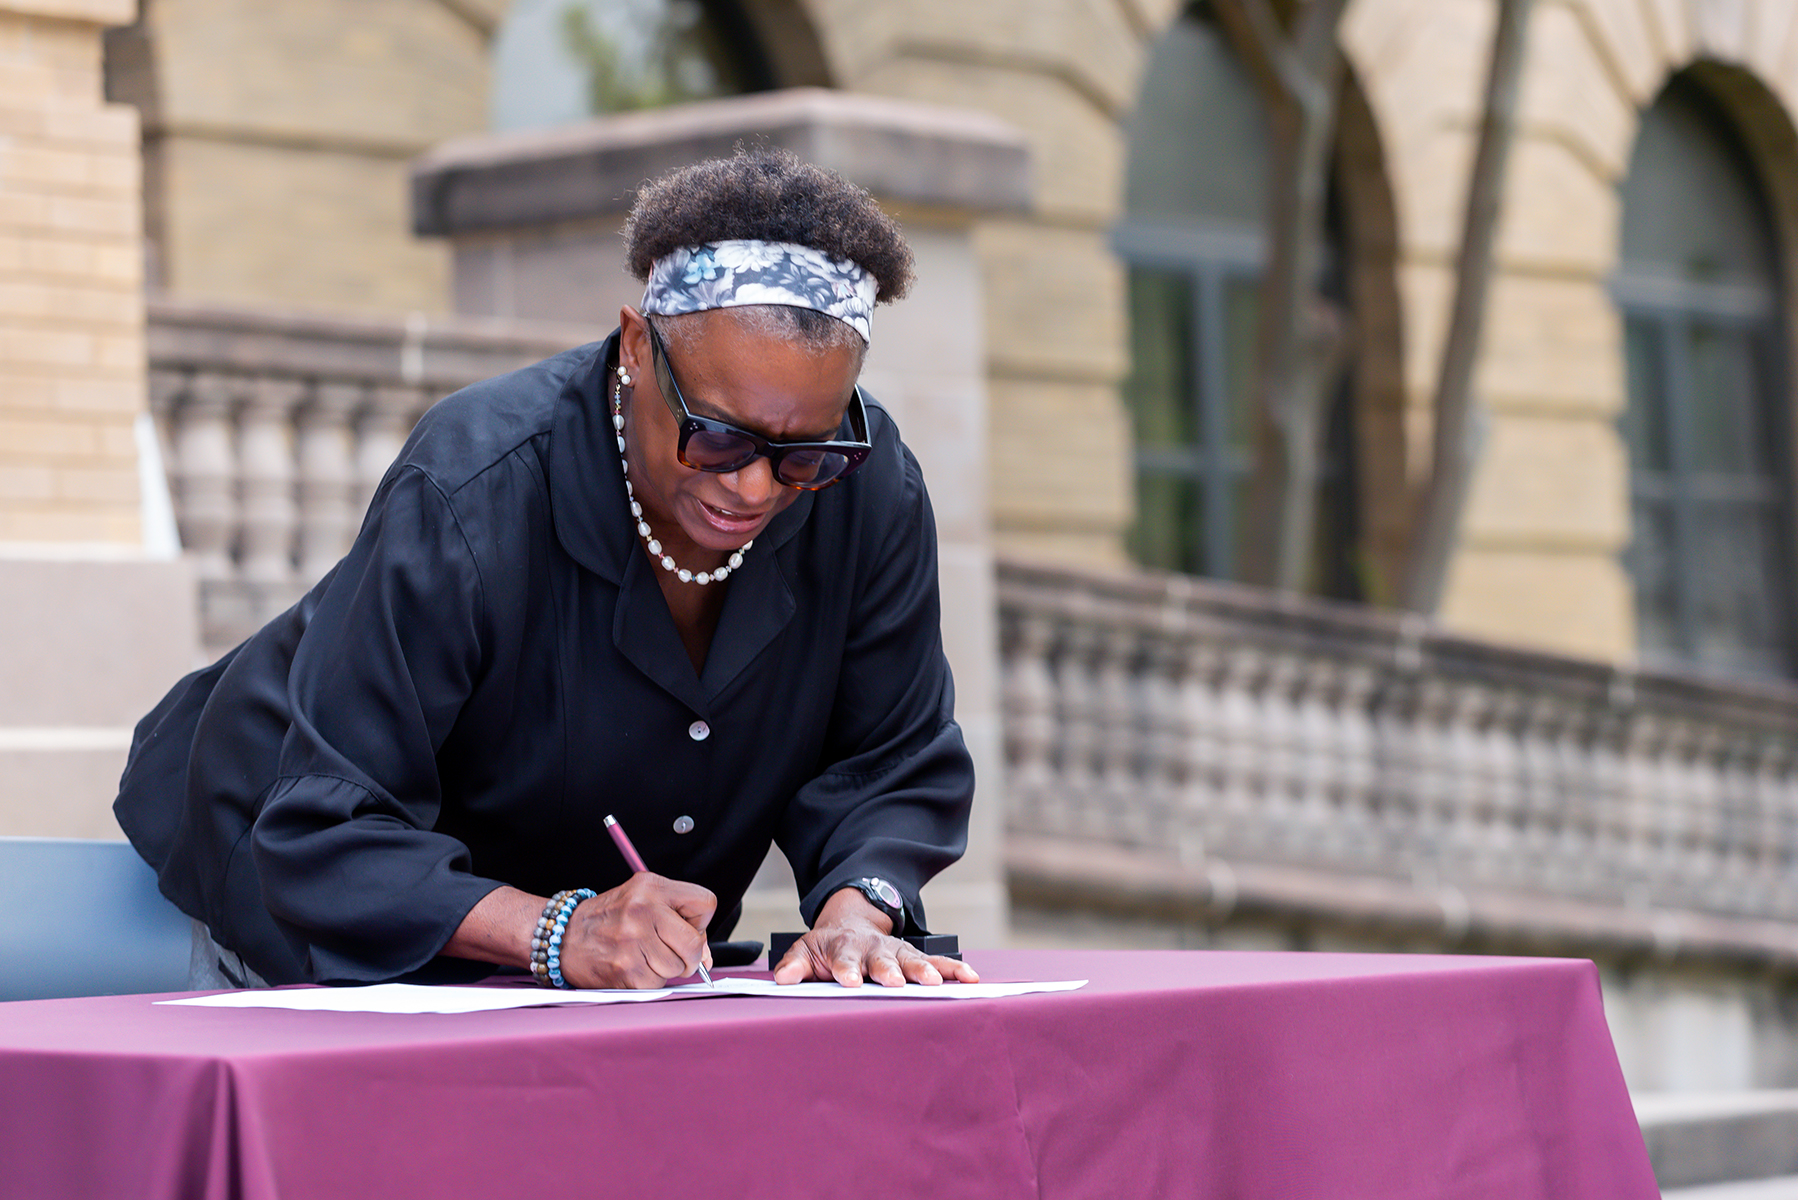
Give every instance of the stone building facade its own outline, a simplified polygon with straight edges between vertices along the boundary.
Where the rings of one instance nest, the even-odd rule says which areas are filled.
[[[506,0],[309,0],[261,5],[218,0],[147,0],[138,20],[107,36],[107,95],[141,113],[148,276],[152,291],[213,300],[366,311],[442,311],[448,296],[447,258],[441,248],[408,236],[407,167],[411,159],[448,137],[485,128],[490,43]]]
[[[101,104],[100,23],[128,18],[130,3],[10,4],[0,13],[0,52],[6,61],[5,136],[0,265],[5,283],[0,298],[0,542],[137,544],[141,539],[134,417],[145,409],[142,289],[138,230],[139,180],[136,116],[129,108]]]
[[[1477,393],[1490,415],[1486,445],[1441,614],[1451,629],[1600,659],[1627,662],[1637,654],[1636,604],[1622,560],[1631,532],[1628,453],[1617,429],[1625,398],[1623,324],[1610,287],[1619,266],[1621,188],[1644,111],[1671,77],[1694,74],[1749,145],[1784,238],[1791,184],[1792,8],[1779,0],[1554,0],[1538,6],[1529,29],[1521,127],[1507,189]],[[976,233],[985,286],[995,545],[1004,553],[1094,567],[1125,567],[1135,509],[1132,419],[1119,394],[1131,373],[1130,274],[1117,249],[1147,68],[1182,20],[1183,0],[998,0],[977,6],[849,0],[748,0],[733,6],[758,36],[776,80],[986,110],[1024,131],[1036,176],[1029,210],[980,220]],[[485,51],[506,7],[502,0],[390,0],[347,8],[151,0],[140,23],[111,42],[111,91],[143,108],[153,285],[176,297],[402,311],[452,308],[444,248],[410,236],[402,188],[406,161],[447,135],[481,128],[490,80]],[[1378,602],[1394,596],[1409,539],[1415,490],[1428,467],[1430,411],[1493,17],[1487,0],[1356,0],[1341,29],[1348,67],[1336,163],[1347,291],[1355,322],[1352,466],[1360,597]]]
[[[1203,10],[1179,0],[738,0],[727,7],[758,40],[774,82],[977,110],[1020,132],[1032,159],[1028,203],[964,216],[980,285],[991,548],[999,554],[1006,759],[1014,771],[1006,861],[1023,901],[1014,934],[1175,945],[1296,945],[1574,952],[1601,959],[1631,1083],[1648,1088],[1730,1087],[1798,1080],[1789,860],[1796,800],[1789,684],[1742,690],[1653,677],[1675,593],[1727,572],[1699,551],[1770,537],[1767,561],[1792,561],[1792,373],[1785,365],[1798,230],[1798,5],[1788,0],[1537,0],[1476,389],[1488,431],[1439,626],[1131,574],[1145,508],[1142,377],[1145,279],[1170,275],[1158,238],[1231,287],[1255,264],[1255,124],[1193,119],[1244,104],[1241,91],[1182,92],[1179,62],[1228,64]],[[353,445],[360,487],[438,382],[537,343],[417,316],[462,309],[448,246],[414,237],[405,179],[413,158],[449,136],[481,129],[503,0],[379,0],[370,4],[147,0],[141,19],[108,42],[107,91],[143,111],[145,224],[168,369],[153,377],[159,414],[180,413],[181,485],[202,500],[204,554],[223,571],[311,563],[314,527],[349,521],[348,467],[323,524],[306,491]],[[1348,68],[1335,149],[1332,243],[1338,288],[1356,333],[1335,502],[1353,514],[1354,597],[1379,604],[1394,595],[1429,454],[1430,412],[1494,14],[1491,0],[1352,0],[1341,33]],[[1638,406],[1680,415],[1651,381],[1691,375],[1685,390],[1755,398],[1754,475],[1697,486],[1646,450]],[[1784,623],[1784,646],[1759,673],[1791,676],[1791,571],[1783,585],[1731,594],[1717,621]],[[1216,211],[1169,214],[1154,189],[1183,179],[1216,191]],[[1664,518],[1672,545],[1692,560],[1667,569],[1639,547]],[[1347,760],[1367,771],[1352,802],[1315,781]],[[244,306],[365,311],[367,319],[242,316]],[[1711,503],[1772,515],[1733,531],[1698,520]],[[1213,347],[1188,347],[1182,371],[1219,370]],[[1731,882],[1747,866],[1767,905]],[[324,344],[356,350],[307,368]],[[1739,216],[1765,228],[1732,242]]]
[[[0,830],[13,835],[117,837],[109,803],[132,724],[172,675],[191,666],[196,648],[193,584],[186,565],[147,546],[140,480],[141,432],[148,433],[139,215],[138,125],[134,111],[102,101],[102,27],[132,20],[135,0],[8,0],[0,5],[0,681]]]

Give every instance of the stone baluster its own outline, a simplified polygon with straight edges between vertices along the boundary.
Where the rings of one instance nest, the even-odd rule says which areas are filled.
[[[1256,825],[1264,797],[1265,753],[1257,694],[1267,661],[1256,646],[1242,642],[1222,648],[1223,668],[1219,673],[1216,709],[1220,768],[1220,799],[1215,818],[1214,853],[1234,854],[1253,844]]]
[[[1388,870],[1408,855],[1407,845],[1417,837],[1421,806],[1421,790],[1419,777],[1417,716],[1420,676],[1401,664],[1383,671],[1373,694],[1370,721],[1374,738],[1373,757],[1372,834],[1376,852]]]
[[[1060,832],[1045,826],[1046,808],[1055,786],[1050,750],[1057,742],[1054,681],[1048,665],[1052,630],[1050,619],[1037,609],[1026,609],[1005,621],[1003,693],[1007,767],[1005,795],[1011,807],[1010,819],[1014,827],[1041,832]]]
[[[1699,903],[1711,903],[1721,884],[1725,889],[1734,883],[1723,872],[1726,865],[1724,850],[1724,816],[1720,783],[1722,748],[1719,731],[1712,725],[1697,726],[1687,769],[1689,788],[1684,801],[1692,808],[1693,821],[1688,863],[1685,870],[1690,895]]]
[[[1521,698],[1508,691],[1488,692],[1475,733],[1477,786],[1470,851],[1474,872],[1481,878],[1504,879],[1517,859],[1517,833],[1521,820],[1519,782],[1519,751],[1517,729],[1523,704]]]
[[[181,539],[200,579],[206,583],[235,579],[234,541],[238,525],[234,423],[234,398],[230,380],[212,373],[196,373],[191,379],[183,397],[175,402],[171,416],[172,442],[175,455],[174,488]]]
[[[416,397],[416,389],[397,386],[381,386],[371,390],[367,405],[358,416],[356,427],[355,475],[359,488],[353,507],[366,509],[381,481],[401,450],[413,424],[412,410]]]
[[[1438,864],[1455,879],[1464,877],[1470,864],[1478,859],[1483,813],[1489,801],[1482,759],[1483,742],[1480,731],[1490,697],[1482,685],[1466,682],[1444,685],[1440,714],[1441,724],[1437,744],[1437,777],[1440,781]]]
[[[1332,797],[1334,779],[1341,762],[1331,704],[1338,683],[1338,666],[1331,658],[1322,655],[1299,661],[1293,694],[1293,747],[1294,843],[1300,853],[1313,860],[1335,859],[1339,852],[1340,821]]]
[[[1620,802],[1624,809],[1624,844],[1621,852],[1620,869],[1626,902],[1643,908],[1652,892],[1655,871],[1655,843],[1657,808],[1656,754],[1664,725],[1655,713],[1638,709],[1629,715],[1623,735]]]
[[[1141,806],[1145,814],[1145,844],[1185,854],[1183,837],[1186,831],[1182,804],[1186,764],[1182,750],[1188,734],[1180,690],[1181,654],[1172,639],[1157,635],[1144,635],[1140,647],[1140,675],[1141,737],[1139,748]]]
[[[1690,813],[1685,803],[1685,783],[1683,760],[1690,734],[1686,720],[1672,719],[1667,723],[1664,735],[1658,744],[1655,760],[1653,803],[1655,818],[1655,896],[1667,903],[1678,893],[1686,860],[1686,844],[1689,834]]]
[[[181,520],[181,470],[176,433],[181,421],[179,410],[187,401],[191,388],[190,375],[185,371],[166,369],[151,369],[148,374],[148,402],[155,426],[171,503],[174,509],[178,528]]]
[[[1262,781],[1260,806],[1254,817],[1255,844],[1277,854],[1291,854],[1301,841],[1299,794],[1302,783],[1300,733],[1296,697],[1306,671],[1300,661],[1290,654],[1276,652],[1269,655],[1261,687],[1257,693],[1260,735],[1262,750],[1257,763]]]
[[[250,382],[241,412],[238,467],[241,502],[241,569],[243,578],[273,600],[293,589],[298,512],[295,496],[294,412],[307,389],[301,380],[263,377]]]
[[[1586,851],[1577,859],[1580,870],[1578,887],[1587,894],[1602,896],[1621,895],[1622,865],[1628,838],[1625,771],[1620,740],[1625,737],[1618,709],[1609,702],[1591,709],[1584,748],[1588,787],[1583,826],[1587,840]]]
[[[1459,783],[1452,727],[1455,695],[1453,687],[1445,681],[1425,675],[1418,682],[1413,731],[1413,760],[1415,765],[1417,802],[1415,840],[1408,853],[1414,875],[1432,877],[1440,873],[1454,828]]]
[[[1058,832],[1073,835],[1098,824],[1088,814],[1096,807],[1097,779],[1095,768],[1096,750],[1099,738],[1091,661],[1098,632],[1089,624],[1069,623],[1058,629],[1052,658],[1056,688],[1056,711],[1060,736],[1055,755],[1058,767],[1053,816]]]
[[[1550,733],[1549,746],[1551,811],[1543,814],[1546,844],[1542,857],[1544,877],[1553,881],[1553,888],[1564,891],[1570,888],[1580,872],[1579,858],[1583,844],[1581,825],[1589,797],[1589,781],[1584,749],[1583,727],[1586,717],[1584,701],[1562,700],[1554,705],[1555,720]]]
[[[1097,790],[1092,812],[1104,819],[1092,832],[1119,834],[1141,845],[1150,843],[1154,821],[1137,767],[1146,731],[1144,717],[1136,701],[1140,676],[1136,668],[1136,636],[1131,629],[1115,626],[1102,629],[1094,642],[1094,709],[1096,732]]]
[[[1798,920],[1798,747],[1785,737],[1775,736],[1767,739],[1762,783],[1771,815],[1770,829],[1767,836],[1775,899],[1773,911],[1789,920]]]
[[[1718,813],[1719,878],[1737,883],[1732,895],[1721,896],[1721,902],[1747,905],[1757,910],[1764,904],[1764,876],[1761,869],[1758,836],[1759,808],[1753,785],[1753,763],[1757,751],[1743,730],[1726,728],[1719,731],[1716,778]]]
[[[1602,893],[1615,841],[1610,824],[1615,816],[1613,800],[1621,786],[1619,762],[1610,741],[1611,714],[1608,704],[1589,703],[1581,705],[1580,720],[1574,728],[1578,787],[1573,794],[1565,833],[1565,886],[1578,895]]]
[[[1554,807],[1552,745],[1553,701],[1540,693],[1527,696],[1520,712],[1517,732],[1518,796],[1518,822],[1512,870],[1523,877],[1536,869],[1535,862],[1545,850],[1545,820]]]
[[[1170,752],[1179,756],[1179,776],[1182,782],[1177,819],[1179,855],[1185,862],[1199,862],[1209,853],[1213,839],[1218,836],[1217,816],[1222,802],[1223,753],[1216,676],[1222,665],[1222,656],[1216,642],[1202,639],[1175,649],[1173,670],[1182,739]]]
[[[1743,787],[1751,813],[1745,835],[1751,847],[1750,854],[1762,907],[1768,912],[1784,914],[1781,884],[1784,850],[1779,841],[1782,819],[1777,783],[1780,752],[1774,739],[1755,731],[1744,735]]]
[[[321,381],[315,385],[309,403],[299,412],[297,437],[299,522],[298,557],[299,582],[308,587],[330,569],[349,548],[360,518],[355,503],[360,492],[355,475],[355,441],[351,420],[363,400],[363,388],[358,384]]]
[[[1693,902],[1694,870],[1707,858],[1699,847],[1704,835],[1701,809],[1696,801],[1701,788],[1696,776],[1701,769],[1695,764],[1700,751],[1701,732],[1694,721],[1680,720],[1669,743],[1665,762],[1667,795],[1663,818],[1667,832],[1667,862],[1663,877],[1663,903],[1685,905]]]
[[[1378,860],[1380,837],[1376,810],[1376,773],[1377,736],[1371,704],[1377,684],[1375,671],[1362,662],[1343,663],[1331,714],[1334,719],[1338,760],[1332,776],[1334,805],[1340,827],[1339,842],[1344,861],[1361,867],[1385,865]]]

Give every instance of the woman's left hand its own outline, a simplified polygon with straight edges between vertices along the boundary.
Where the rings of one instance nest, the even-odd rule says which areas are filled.
[[[860,987],[865,979],[890,987],[903,986],[907,981],[933,986],[946,981],[978,982],[978,973],[966,963],[940,956],[927,956],[902,940],[888,935],[891,920],[852,887],[834,892],[824,903],[810,931],[794,944],[774,970],[776,984],[834,980],[845,987]]]

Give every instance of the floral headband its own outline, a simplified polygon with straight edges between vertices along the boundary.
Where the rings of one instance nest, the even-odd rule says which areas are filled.
[[[871,319],[878,283],[864,268],[851,261],[833,259],[819,250],[803,245],[752,240],[722,240],[674,250],[653,263],[640,309],[645,314],[674,315],[744,305],[785,305],[812,309],[847,323],[866,341],[870,340]]]

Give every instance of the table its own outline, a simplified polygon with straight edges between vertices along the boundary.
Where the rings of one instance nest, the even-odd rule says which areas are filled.
[[[1208,1197],[1257,1200],[1655,1200],[1658,1193],[1602,1013],[1596,968],[1584,960],[1195,951],[970,951],[986,979],[1091,979],[1082,991],[994,1000],[912,1003],[726,997],[632,1005],[418,1016],[156,1007],[141,995],[0,1003],[0,1194],[24,1197],[203,1197],[232,1198],[683,1195],[1028,1198]]]

